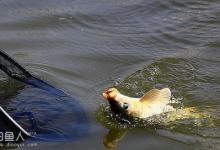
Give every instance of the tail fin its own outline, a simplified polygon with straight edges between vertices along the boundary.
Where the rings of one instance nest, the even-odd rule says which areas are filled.
[[[194,107],[186,107],[188,108],[184,108],[184,111],[187,113],[194,113],[199,111]]]

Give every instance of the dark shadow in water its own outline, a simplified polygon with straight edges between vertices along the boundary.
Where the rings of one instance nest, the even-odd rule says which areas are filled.
[[[12,89],[8,88],[5,89],[7,85],[3,87],[4,89],[0,89],[3,98],[5,94],[5,100],[2,99],[2,104],[1,104],[4,108],[24,129],[33,134],[33,138],[29,140],[41,140],[58,141],[75,140],[84,136],[88,134],[89,122],[88,118],[84,109],[80,104],[75,98],[69,96],[60,90],[56,88],[33,76],[21,66],[12,59],[6,54],[0,51],[0,69],[4,71],[8,76],[21,82],[19,88]]]

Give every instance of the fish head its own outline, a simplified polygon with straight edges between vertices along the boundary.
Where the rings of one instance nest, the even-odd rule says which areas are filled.
[[[134,114],[136,114],[139,108],[139,102],[134,101],[132,100],[128,97],[125,98],[116,88],[109,88],[109,89],[103,92],[103,97],[109,102],[111,109],[114,113],[121,113],[127,116],[137,116]]]
[[[103,97],[108,100],[110,100],[115,99],[118,93],[119,93],[117,89],[115,88],[110,88],[108,89],[103,92]]]

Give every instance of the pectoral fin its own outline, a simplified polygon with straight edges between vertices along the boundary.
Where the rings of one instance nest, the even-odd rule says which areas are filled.
[[[149,102],[160,101],[165,103],[169,103],[171,95],[170,89],[169,88],[165,88],[161,90],[155,89],[153,89],[148,92],[142,97],[141,97],[140,101],[143,102]]]

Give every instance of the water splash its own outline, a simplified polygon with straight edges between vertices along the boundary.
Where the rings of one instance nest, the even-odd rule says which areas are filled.
[[[124,130],[126,131],[138,129],[147,130],[150,132],[156,132],[156,133],[187,144],[194,143],[198,143],[206,145],[208,143],[204,143],[204,138],[213,142],[215,137],[219,137],[220,126],[219,123],[220,119],[218,113],[220,109],[220,105],[216,99],[216,97],[219,93],[209,88],[210,86],[215,89],[219,89],[219,84],[214,85],[210,81],[210,79],[218,82],[218,77],[214,77],[211,72],[208,76],[203,70],[207,69],[202,67],[206,64],[206,60],[199,60],[195,58],[191,59],[177,58],[165,58],[154,62],[151,64],[146,66],[127,77],[122,81],[115,85],[123,94],[135,97],[140,97],[147,91],[153,88],[160,88],[169,87],[172,91],[171,106],[172,104],[177,111],[154,116],[149,118],[143,119],[134,118],[130,120],[119,114],[114,114],[108,105],[104,104],[97,110],[96,115],[97,120],[103,125],[111,130]],[[194,142],[188,142],[196,135]],[[204,94],[210,89],[208,95]]]

